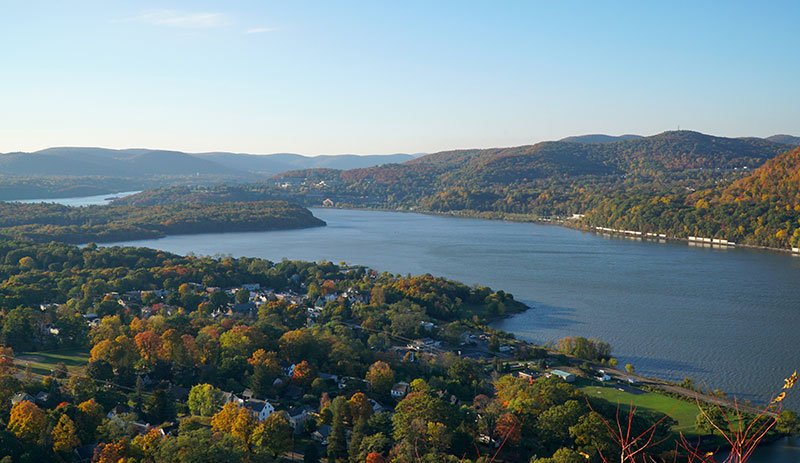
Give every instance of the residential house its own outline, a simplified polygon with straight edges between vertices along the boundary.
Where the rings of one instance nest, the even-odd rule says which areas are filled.
[[[366,382],[364,379],[347,376],[343,376],[345,377],[340,377],[338,383],[338,389],[343,390],[350,388],[359,388],[364,386]]]
[[[513,353],[515,349],[515,347],[508,345],[501,345],[498,349],[499,352],[502,353]]]
[[[595,379],[601,382],[606,382],[611,380],[612,379],[610,375],[608,375],[603,369],[599,370],[598,369]]]
[[[48,403],[50,399],[50,395],[48,392],[40,391],[35,397],[35,402],[39,405],[44,405]]]
[[[324,446],[328,446],[328,439],[330,435],[331,431],[331,426],[326,424],[322,424],[312,435],[312,439],[317,442]]]
[[[265,400],[255,399],[248,399],[244,404],[245,407],[250,410],[253,414],[259,421],[263,421],[267,419],[275,410],[274,406],[270,402]]]
[[[429,351],[434,350],[438,350],[441,346],[441,341],[437,341],[430,338],[425,338],[421,339],[414,340],[406,346],[409,347],[407,348],[419,351],[425,350]]]
[[[252,316],[256,313],[256,304],[252,302],[248,302],[244,303],[238,304],[233,305],[233,306],[229,312],[230,315],[237,314],[239,315]]]
[[[550,375],[559,377],[560,378],[565,381],[565,382],[570,383],[574,382],[576,378],[574,374],[560,370],[556,369],[549,371]]]
[[[108,412],[106,416],[109,420],[116,421],[121,423],[122,421],[121,415],[126,414],[131,412],[131,408],[126,405],[118,404]]]
[[[297,431],[301,430],[303,425],[310,415],[309,414],[309,409],[304,406],[300,407],[293,407],[286,411],[290,423],[293,428]]]
[[[244,400],[235,394],[231,392],[222,392],[221,396],[223,405],[229,403],[234,402],[240,405],[244,405]]]
[[[392,387],[391,392],[391,396],[397,400],[401,399],[407,395],[409,391],[410,387],[409,383],[405,382],[398,382]]]
[[[93,327],[99,324],[99,319],[97,314],[95,313],[88,313],[83,315],[83,317],[88,325],[91,327]]]
[[[387,410],[388,409],[375,400],[370,398],[368,401],[372,407],[373,413],[379,413]]]
[[[11,400],[11,404],[14,405],[18,404],[19,402],[26,401],[33,403],[35,402],[35,398],[32,396],[24,392],[18,392],[12,396],[10,400]]]

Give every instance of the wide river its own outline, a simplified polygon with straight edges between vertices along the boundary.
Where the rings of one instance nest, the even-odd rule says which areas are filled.
[[[68,206],[77,207],[93,205],[102,205],[107,204],[114,199],[125,197],[140,192],[138,191],[129,191],[125,192],[113,193],[99,195],[76,197],[48,199],[30,199],[16,200],[11,202],[30,203],[47,203],[51,202]]]
[[[328,223],[327,227],[288,231],[177,236],[124,244],[157,248],[181,254],[252,256],[273,260],[288,259],[346,261],[396,273],[428,273],[508,291],[533,309],[495,324],[523,339],[545,344],[570,335],[596,337],[610,342],[621,364],[631,362],[639,373],[676,380],[689,376],[699,384],[720,389],[744,399],[761,400],[780,390],[783,378],[800,366],[800,258],[784,254],[742,249],[704,249],[677,243],[655,243],[605,237],[555,226],[374,211],[315,209],[313,213]],[[758,461],[800,462],[797,445],[772,446],[771,452],[781,452]],[[797,410],[800,400],[790,399],[789,406]]]

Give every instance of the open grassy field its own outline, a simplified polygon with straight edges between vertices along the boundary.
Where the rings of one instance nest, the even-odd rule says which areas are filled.
[[[55,367],[59,362],[63,362],[67,367],[70,372],[79,372],[83,370],[88,362],[89,356],[88,349],[67,349],[56,351],[30,352],[19,353],[15,357],[15,362],[24,367],[28,362],[33,373],[44,375],[48,375]]]
[[[581,385],[580,388],[588,397],[601,398],[613,404],[619,404],[623,406],[633,405],[641,409],[651,410],[665,414],[675,419],[679,423],[672,429],[688,434],[695,433],[695,422],[698,410],[696,405],[687,401],[681,400],[661,394],[631,389],[639,392],[634,393],[620,390],[614,385],[607,386],[589,385]]]

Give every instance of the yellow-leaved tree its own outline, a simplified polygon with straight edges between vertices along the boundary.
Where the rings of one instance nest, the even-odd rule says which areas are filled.
[[[33,403],[29,401],[21,401],[12,406],[7,429],[19,439],[30,442],[36,442],[44,430],[46,423],[46,413]]]
[[[51,434],[53,450],[58,453],[69,453],[80,445],[80,440],[77,433],[77,428],[74,422],[64,413],[59,419]]]

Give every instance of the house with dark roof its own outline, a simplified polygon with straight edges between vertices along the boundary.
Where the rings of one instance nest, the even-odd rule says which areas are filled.
[[[15,405],[23,401],[28,401],[32,403],[36,402],[35,401],[35,398],[25,392],[18,392],[12,396],[10,400],[12,405]]]
[[[312,435],[312,439],[317,442],[324,446],[328,445],[328,439],[330,435],[331,431],[331,426],[326,424],[322,424]]]
[[[405,382],[398,382],[392,387],[391,392],[391,396],[396,399],[401,399],[407,395],[409,391],[410,387],[409,383]]]
[[[244,407],[251,411],[251,412],[259,421],[263,421],[267,419],[275,410],[274,406],[270,402],[265,400],[254,399],[250,399],[244,402]]]
[[[300,407],[293,407],[286,411],[290,423],[295,430],[298,431],[302,428],[302,426],[309,417],[309,408],[305,406]]]

